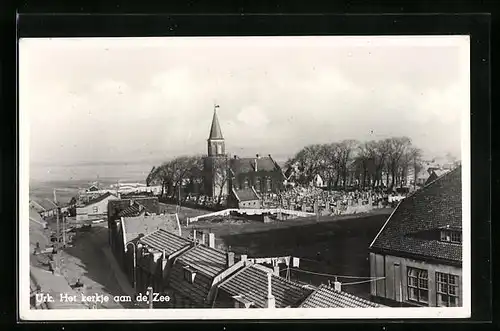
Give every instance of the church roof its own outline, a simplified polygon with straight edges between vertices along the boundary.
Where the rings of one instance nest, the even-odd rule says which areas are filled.
[[[207,139],[224,139],[222,133],[218,119],[217,115],[216,110],[214,110],[214,114],[213,116],[211,128],[209,138]]]
[[[230,163],[230,167],[234,175],[237,175],[241,173],[246,173],[254,171],[272,171],[279,170],[279,167],[270,156],[265,157],[253,158],[239,158],[231,159]]]

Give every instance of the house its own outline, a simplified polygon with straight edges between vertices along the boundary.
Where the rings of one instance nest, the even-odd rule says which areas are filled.
[[[169,274],[167,286],[167,292],[171,299],[172,306],[178,308],[208,308],[212,307],[218,284],[234,272],[243,267],[246,256],[242,256],[238,262],[235,258],[234,253],[230,252],[225,252],[215,248],[215,238],[213,233],[208,233],[208,245],[198,241],[195,233],[193,237],[195,245],[178,256],[173,262]]]
[[[237,190],[233,189],[231,190],[231,194],[228,199],[228,206],[240,209],[260,209],[262,205],[261,198],[253,187],[249,187],[251,188]]]
[[[108,202],[119,198],[115,195],[108,192],[94,199],[89,200],[85,205],[81,206],[77,206],[76,211],[76,220],[91,220],[106,219],[107,217],[108,206]]]
[[[123,251],[123,245],[122,236],[117,231],[117,222],[123,217],[134,217],[144,215],[150,215],[161,214],[158,198],[156,197],[137,196],[132,198],[111,200],[108,204],[108,234],[109,236],[108,241],[113,253],[121,255]]]
[[[31,209],[35,210],[38,214],[40,214],[45,211],[45,209],[40,203],[33,199],[30,199],[29,204],[30,209]]]
[[[279,271],[271,269],[259,264],[247,263],[244,267],[222,282],[217,287],[217,292],[214,305],[214,308],[277,308],[298,307],[304,299],[308,297],[313,291],[313,290],[302,285],[297,284],[286,279],[278,275]]]
[[[58,206],[52,201],[46,198],[45,199],[35,200],[30,200],[30,207],[31,207],[38,211],[41,216],[45,218],[51,217],[57,215]]]
[[[168,278],[175,258],[190,248],[194,246],[194,242],[163,229],[159,229],[140,238],[137,243],[135,254],[131,254],[127,255],[126,269],[132,283],[136,292],[144,293],[150,285],[155,292],[164,293],[168,292]],[[161,307],[173,307],[173,301],[158,305]]]
[[[337,290],[327,285],[322,284],[315,290],[300,304],[299,308],[380,308],[385,306],[363,299],[346,292]]]
[[[36,211],[38,210],[30,206],[29,211],[29,220],[39,225],[43,228],[46,229],[47,227],[47,222],[43,220],[43,219],[39,213]]]
[[[432,182],[400,202],[370,245],[370,268],[372,276],[379,279],[371,283],[371,294],[374,300],[391,306],[422,306],[426,307],[447,306],[462,306],[462,209],[461,166]]]
[[[322,178],[319,174],[316,174],[312,182],[313,186],[318,187],[325,187],[324,182]]]
[[[121,262],[125,270],[131,270],[126,264],[132,258],[127,255],[133,255],[135,250],[137,249],[137,243],[140,238],[159,229],[174,233],[179,236],[182,234],[180,224],[176,214],[172,214],[168,215],[145,215],[134,217],[122,217],[117,223],[117,235],[120,240],[115,240],[114,244],[116,248],[114,252],[117,260]],[[129,277],[133,277],[129,273]]]

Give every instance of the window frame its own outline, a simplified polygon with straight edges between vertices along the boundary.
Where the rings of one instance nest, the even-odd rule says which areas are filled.
[[[429,274],[428,270],[408,266],[406,274],[407,276],[407,300],[411,302],[416,302],[416,303],[429,305]],[[411,294],[413,290],[416,294],[416,298]],[[416,275],[412,275],[412,271],[416,271]],[[422,293],[426,293],[426,296],[422,295]],[[423,297],[427,297],[424,301]],[[414,281],[415,282],[411,282],[410,279]]]
[[[98,213],[99,211],[99,207],[97,206],[93,206],[93,211],[94,213]]]
[[[441,229],[440,234],[440,241],[443,242],[457,244],[461,244],[462,242],[462,232],[460,231],[448,229]]]
[[[436,271],[435,275],[436,293],[436,306],[441,307],[459,307],[459,276],[453,274]],[[450,305],[451,298],[455,298],[455,305]],[[441,302],[445,302],[447,304],[445,306],[438,304]],[[454,288],[454,294],[450,292],[450,288]],[[454,279],[454,283],[450,283],[450,279]],[[439,300],[440,296],[446,300]],[[441,290],[440,287],[446,289],[445,291]]]

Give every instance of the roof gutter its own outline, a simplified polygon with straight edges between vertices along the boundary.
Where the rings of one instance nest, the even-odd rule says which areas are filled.
[[[399,201],[398,204],[390,215],[389,217],[384,224],[375,237],[371,243],[369,247],[369,249],[371,249],[373,245],[382,232],[385,228],[388,223],[398,208],[399,208],[400,204],[406,199],[403,199]]]

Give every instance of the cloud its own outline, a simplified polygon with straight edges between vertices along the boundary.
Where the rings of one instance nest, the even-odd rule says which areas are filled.
[[[389,47],[351,47],[333,40],[307,44],[251,41],[247,43],[223,40],[151,42],[145,46],[117,39],[108,41],[81,40],[63,45],[62,41],[49,41],[39,48],[32,46],[20,53],[20,109],[29,113],[34,158],[62,159],[125,159],[153,153],[169,155],[204,152],[215,101],[220,105],[219,118],[229,151],[292,154],[304,145],[346,139],[377,139],[393,135],[408,135],[425,150],[460,149],[459,116],[468,109],[467,80],[456,73],[462,69],[458,60],[459,47],[414,47],[393,45]]]
[[[238,113],[237,118],[242,124],[252,130],[259,129],[265,129],[268,124],[269,124],[269,120],[265,112],[256,106],[246,106]]]

